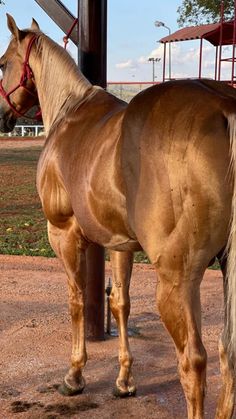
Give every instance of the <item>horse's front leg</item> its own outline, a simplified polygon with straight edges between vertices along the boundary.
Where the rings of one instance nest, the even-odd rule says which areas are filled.
[[[64,379],[64,383],[60,386],[59,391],[64,395],[72,396],[81,393],[85,386],[85,381],[82,375],[82,370],[85,365],[87,358],[85,342],[85,297],[86,275],[86,261],[85,254],[86,244],[81,236],[75,221],[71,221],[66,224],[61,228],[56,227],[48,222],[48,234],[50,243],[56,254],[63,262],[68,278],[69,304],[70,311],[72,322],[72,348],[71,367]]]
[[[112,265],[113,277],[113,283],[110,298],[110,306],[113,314],[116,320],[119,332],[119,353],[120,369],[118,377],[116,381],[116,387],[114,391],[114,395],[121,397],[132,396],[136,394],[136,389],[131,372],[131,368],[133,360],[129,347],[127,326],[129,313],[130,313],[130,307],[129,288],[133,262],[133,252],[124,252],[110,251],[110,257]]]

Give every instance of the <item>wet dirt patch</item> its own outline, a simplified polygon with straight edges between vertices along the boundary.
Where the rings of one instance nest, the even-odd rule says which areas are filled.
[[[37,407],[41,408],[42,406],[43,408],[43,404],[39,402],[29,402],[18,400],[11,403],[11,409],[13,413],[19,413],[26,412],[31,409]]]
[[[70,417],[71,415],[76,414],[80,412],[84,412],[88,411],[92,409],[95,409],[99,407],[99,404],[92,402],[80,402],[82,403],[74,402],[76,403],[65,404],[63,403],[53,404],[45,406],[45,412],[55,413],[62,416],[66,417]]]
[[[8,399],[13,397],[17,397],[20,396],[21,392],[14,388],[8,388],[10,389],[6,389],[0,392],[0,397],[3,399]]]

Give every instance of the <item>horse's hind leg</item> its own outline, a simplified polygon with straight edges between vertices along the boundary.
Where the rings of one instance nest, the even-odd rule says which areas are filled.
[[[233,416],[234,402],[234,387],[235,383],[234,370],[233,363],[227,351],[229,338],[224,330],[219,342],[219,351],[220,363],[222,382],[222,386],[220,396],[219,396],[216,414],[216,419],[229,419]],[[227,294],[226,271],[227,260],[224,252],[221,252],[218,257],[223,275],[224,297],[226,307]],[[225,309],[224,324],[226,324],[227,318],[227,313]]]
[[[114,395],[121,397],[131,396],[135,395],[136,390],[131,372],[132,361],[133,361],[129,346],[127,326],[130,309],[129,288],[133,262],[133,253],[129,252],[123,252],[111,251],[110,255],[113,273],[113,283],[110,298],[110,304],[112,312],[116,320],[119,332],[119,353],[120,369],[118,377],[116,381],[116,387],[114,391]]]
[[[159,310],[163,321],[174,341],[176,348],[180,378],[187,402],[188,416],[189,419],[202,419],[204,414],[203,409],[206,375],[206,365],[207,359],[206,352],[201,339],[201,319],[200,288],[201,276],[188,272],[189,266],[193,267],[190,261],[185,269],[183,259],[177,265],[173,266],[173,260],[166,255],[162,255],[156,265],[159,281],[159,285],[157,291],[157,298]]]
[[[69,304],[70,311],[72,322],[72,348],[71,367],[67,375],[65,376],[63,385],[60,386],[59,391],[64,395],[70,396],[81,393],[84,389],[85,383],[82,373],[82,369],[85,364],[87,359],[85,343],[85,321],[84,319],[85,303],[86,265],[85,252],[86,245],[83,241],[76,226],[76,224],[73,220],[59,229],[48,222],[48,234],[50,243],[56,254],[63,262],[68,278]]]

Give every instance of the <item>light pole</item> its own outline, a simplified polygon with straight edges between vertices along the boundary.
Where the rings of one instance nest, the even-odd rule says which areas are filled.
[[[156,27],[163,27],[167,29],[169,33],[170,36],[171,33],[171,29],[167,26],[166,26],[164,22],[160,21],[155,21],[154,24]],[[171,44],[169,41],[169,80],[171,80]]]
[[[152,62],[153,70],[153,84],[155,81],[155,62],[159,62],[160,60],[160,58],[157,58],[151,57],[147,60],[150,62]]]

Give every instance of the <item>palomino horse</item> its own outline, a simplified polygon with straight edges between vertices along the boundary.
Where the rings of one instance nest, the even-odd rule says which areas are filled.
[[[84,304],[86,280],[86,266],[85,251],[89,243],[97,243],[111,250],[111,258],[114,270],[114,283],[110,299],[112,311],[118,324],[120,339],[120,369],[116,384],[116,394],[120,396],[134,395],[136,390],[131,370],[132,360],[127,334],[127,322],[130,308],[129,291],[133,251],[143,247],[156,269],[159,280],[157,300],[162,319],[176,346],[180,378],[186,398],[189,418],[203,418],[207,355],[201,339],[200,283],[210,260],[220,253],[223,272],[229,254],[227,272],[224,277],[225,289],[225,326],[220,343],[220,363],[223,383],[216,414],[217,419],[229,418],[233,415],[234,395],[234,365],[236,334],[236,277],[236,230],[236,186],[234,188],[236,143],[236,95],[232,88],[213,81],[187,81],[171,82],[152,87],[137,95],[128,105],[100,88],[92,86],[82,75],[68,53],[42,33],[34,19],[30,30],[19,30],[13,18],[8,15],[8,26],[13,36],[6,51],[0,60],[3,76],[1,83],[0,129],[5,132],[13,129],[17,116],[23,114],[39,101],[46,132],[46,142],[38,164],[37,186],[48,225],[49,240],[58,257],[62,260],[68,276],[69,300],[73,333],[71,366],[61,389],[67,395],[82,393],[85,383],[82,372],[86,362]]]

